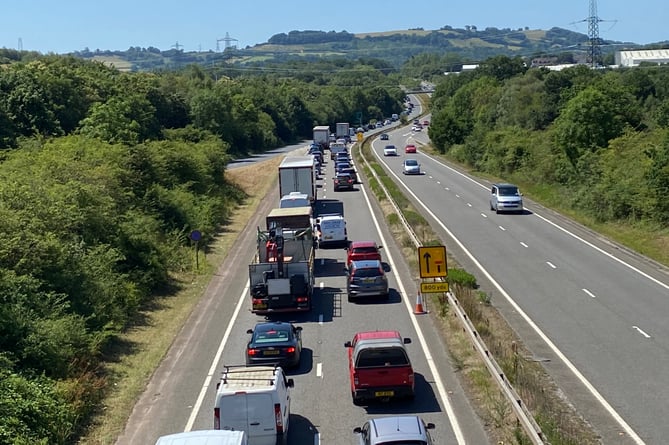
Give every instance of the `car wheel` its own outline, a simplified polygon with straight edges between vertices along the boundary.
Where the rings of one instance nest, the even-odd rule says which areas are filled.
[[[354,405],[359,406],[362,404],[362,399],[356,397],[354,392],[351,393],[353,403]]]
[[[354,300],[354,299],[353,295],[349,293],[347,296],[348,303],[349,302],[353,302]]]

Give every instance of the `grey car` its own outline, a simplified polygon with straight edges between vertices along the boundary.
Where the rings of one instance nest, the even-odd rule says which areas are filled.
[[[429,430],[434,429],[435,425],[432,423],[425,423],[419,416],[394,416],[371,419],[361,427],[357,427],[352,431],[357,435],[359,445],[401,444],[424,445],[432,445],[433,443]]]
[[[372,296],[377,296],[386,300],[389,296],[388,281],[381,261],[377,260],[359,260],[357,261],[352,261],[350,265],[346,270],[347,276],[347,287],[348,301],[352,301],[356,298]]]
[[[496,211],[496,213],[509,212],[515,212],[522,213],[524,208],[523,205],[522,194],[517,186],[509,183],[496,183],[491,186],[490,199],[490,210]]]

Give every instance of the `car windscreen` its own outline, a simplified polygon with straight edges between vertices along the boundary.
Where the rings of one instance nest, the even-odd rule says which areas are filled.
[[[354,274],[353,272],[354,277],[359,278],[368,278],[380,276],[381,274],[380,270],[377,268],[357,268],[359,269],[355,269]]]
[[[499,195],[502,196],[518,196],[519,194],[518,188],[514,187],[499,187]]]
[[[255,333],[254,338],[254,343],[258,344],[265,343],[271,343],[288,342],[290,338],[290,334],[288,330],[269,330],[265,331],[260,331]]]
[[[418,164],[419,163],[415,160],[406,160],[405,163],[406,166],[417,166]]]
[[[403,366],[409,365],[409,360],[404,349],[397,347],[380,347],[374,348],[362,349],[359,353],[356,362],[356,368],[374,367]]]
[[[368,246],[370,247],[357,247],[353,248],[352,252],[355,254],[373,253],[377,253],[377,248],[373,246]]]

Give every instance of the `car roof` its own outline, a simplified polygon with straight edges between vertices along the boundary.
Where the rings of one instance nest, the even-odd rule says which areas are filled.
[[[517,188],[519,187],[514,184],[508,183],[495,183],[492,185],[499,187],[512,187]]]
[[[254,331],[266,331],[284,329],[288,329],[293,323],[278,321],[272,321],[270,322],[258,322],[255,326]]]
[[[389,144],[390,145],[386,145],[385,148],[395,148],[395,145]]]
[[[424,425],[421,419],[417,416],[395,416],[391,417],[385,417],[374,419],[370,419],[370,430],[373,431],[375,438],[381,438],[385,441],[407,441],[420,439],[424,439],[426,435]]]
[[[378,260],[358,260],[356,261],[352,261],[351,266],[353,268],[359,269],[372,268],[380,268],[382,263]]]
[[[375,241],[353,241],[349,244],[351,248],[358,247],[376,247],[377,245]]]

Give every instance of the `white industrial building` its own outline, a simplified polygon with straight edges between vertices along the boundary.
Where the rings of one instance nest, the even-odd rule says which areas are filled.
[[[622,67],[632,67],[639,66],[640,62],[645,62],[659,64],[669,64],[669,49],[655,49],[653,50],[628,50],[616,51],[615,56],[615,65]]]

